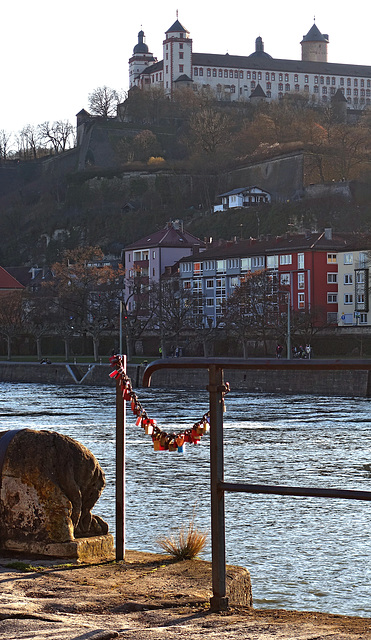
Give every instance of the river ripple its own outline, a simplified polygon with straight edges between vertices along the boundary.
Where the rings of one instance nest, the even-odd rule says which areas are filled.
[[[226,522],[227,562],[247,567],[251,574],[255,607],[326,611],[334,613],[369,616],[371,612],[371,574],[370,505],[365,502],[239,494],[226,494]],[[370,400],[360,398],[330,398],[326,397],[259,395],[232,391],[228,397],[225,418],[225,480],[230,481],[328,487],[370,490],[371,464]],[[187,524],[195,510],[197,526],[210,529],[209,469],[208,436],[204,437],[199,447],[188,446],[185,454],[154,453],[150,438],[137,428],[129,410],[127,434],[127,548],[159,552],[155,539],[161,535],[176,532],[182,524]],[[106,474],[107,486],[94,511],[103,515],[114,531],[115,390],[108,387],[87,387],[0,383],[0,430],[20,428],[50,429],[69,435],[86,445],[98,458]],[[206,392],[147,389],[138,391],[143,406],[166,430],[181,429],[197,420],[207,409],[208,397]],[[210,545],[203,556],[210,560]]]

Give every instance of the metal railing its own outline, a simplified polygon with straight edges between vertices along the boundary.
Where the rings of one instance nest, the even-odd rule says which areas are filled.
[[[225,514],[225,491],[288,496],[315,497],[360,500],[371,501],[371,492],[330,488],[302,487],[224,482],[223,402],[225,387],[223,383],[223,369],[262,370],[368,370],[370,379],[371,360],[321,360],[241,359],[206,358],[175,358],[155,361],[148,365],[143,374],[143,386],[149,388],[152,374],[157,370],[186,368],[199,369],[209,369],[209,383],[207,388],[209,392],[210,426],[210,474],[211,496],[211,540],[212,562],[212,585],[213,595],[210,601],[211,611],[225,610],[228,606],[228,598],[226,592]]]

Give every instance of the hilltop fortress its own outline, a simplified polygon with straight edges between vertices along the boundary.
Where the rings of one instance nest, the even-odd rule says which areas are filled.
[[[202,87],[212,88],[219,100],[235,101],[240,99],[272,101],[281,98],[286,94],[303,94],[316,103],[320,102],[325,103],[336,99],[352,110],[361,110],[371,104],[371,66],[333,63],[328,62],[328,52],[329,36],[321,33],[315,23],[301,41],[301,60],[277,59],[265,52],[262,37],[257,37],[254,52],[246,56],[223,54],[195,53],[190,33],[177,19],[165,33],[163,44],[163,60],[158,61],[149,50],[142,29],[138,35],[138,42],[134,47],[132,56],[129,60],[129,88],[161,87],[170,99],[177,88],[188,86],[196,90]]]

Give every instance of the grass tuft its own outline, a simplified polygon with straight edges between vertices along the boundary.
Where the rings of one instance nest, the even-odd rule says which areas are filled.
[[[177,535],[171,536],[164,536],[157,539],[157,544],[167,553],[177,560],[195,559],[205,548],[208,536],[208,532],[199,530],[195,525],[193,517],[187,529],[183,525],[180,529]]]

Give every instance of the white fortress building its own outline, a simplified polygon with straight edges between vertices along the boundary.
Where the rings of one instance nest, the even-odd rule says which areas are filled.
[[[327,34],[322,34],[315,23],[301,41],[301,60],[290,60],[274,58],[264,51],[264,45],[261,37],[257,38],[254,52],[246,56],[200,53],[193,52],[193,44],[189,31],[177,20],[165,33],[163,44],[163,60],[159,61],[148,51],[143,30],[138,33],[138,42],[129,61],[129,88],[162,87],[165,94],[171,98],[178,87],[191,86],[196,91],[202,87],[212,88],[219,100],[277,100],[288,94],[300,93],[307,96],[312,102],[327,102],[334,98],[347,104],[350,109],[361,110],[371,104],[371,66],[332,63],[328,62],[328,50],[329,38]]]

